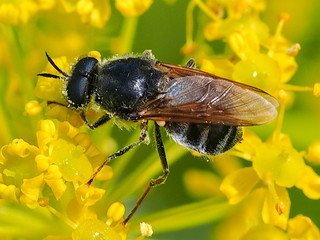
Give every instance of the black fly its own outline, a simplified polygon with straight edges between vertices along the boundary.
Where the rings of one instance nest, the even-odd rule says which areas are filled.
[[[49,62],[63,77],[47,73],[42,73],[38,76],[62,79],[66,84],[65,97],[68,103],[66,106],[79,112],[84,122],[89,128],[94,129],[105,123],[112,117],[141,123],[140,139],[136,142],[107,157],[87,184],[90,185],[99,171],[112,159],[122,155],[134,147],[148,140],[148,120],[155,121],[155,133],[157,149],[163,168],[163,175],[150,181],[145,191],[123,223],[126,224],[138,208],[152,187],[164,183],[169,173],[168,165],[159,127],[163,126],[175,141],[185,147],[206,155],[214,155],[221,154],[234,146],[242,137],[242,126],[249,126],[263,124],[273,120],[277,115],[276,107],[279,105],[276,99],[260,89],[226,79],[195,69],[193,58],[188,62],[185,67],[159,62],[154,59],[150,51],[145,51],[144,55],[138,56],[128,55],[108,60],[101,64],[96,58],[90,57],[83,58],[76,63],[70,75],[59,69],[50,57],[46,54]],[[85,113],[90,101],[95,101],[106,113],[92,124],[88,122]],[[61,103],[49,102],[62,105]]]

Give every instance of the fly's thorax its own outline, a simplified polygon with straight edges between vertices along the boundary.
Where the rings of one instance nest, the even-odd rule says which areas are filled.
[[[158,95],[162,88],[162,82],[163,74],[154,67],[154,61],[142,57],[140,58],[128,57],[130,58],[117,59],[113,61],[107,62],[101,66],[98,70],[97,78],[92,87],[96,102],[109,112],[115,113],[119,117],[124,119],[129,118],[129,115],[147,102],[153,99]]]

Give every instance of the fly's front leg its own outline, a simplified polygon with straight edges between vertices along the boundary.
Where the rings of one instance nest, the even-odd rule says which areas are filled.
[[[82,111],[81,110],[80,115],[82,119],[86,125],[87,126],[91,129],[93,130],[94,129],[102,125],[108,121],[109,119],[110,121],[110,116],[107,114],[104,115],[100,117],[97,121],[92,124],[89,123],[85,115],[84,111]]]
[[[101,117],[95,122],[92,124],[89,123],[85,115],[84,111],[81,111],[80,114],[81,117],[84,122],[89,128],[93,130],[94,129],[102,125],[107,122],[110,118],[108,114],[106,114]],[[68,105],[63,104],[58,102],[52,101],[47,101],[47,105],[51,105],[52,104],[62,106],[68,108]]]
[[[57,105],[62,106],[68,108],[68,106],[62,103],[61,103],[54,101],[49,101],[48,99],[47,104],[48,105]]]
[[[159,127],[159,126],[155,121],[155,133],[157,148],[158,152],[161,162],[163,170],[163,175],[162,175],[155,179],[150,180],[150,181],[147,187],[136,203],[134,207],[131,211],[129,215],[127,217],[123,222],[124,225],[128,222],[137,210],[151,189],[152,188],[159,185],[164,183],[165,182],[167,178],[169,173],[169,169],[163,144]]]
[[[124,154],[133,148],[137,146],[143,142],[147,142],[149,141],[148,132],[148,122],[146,121],[144,122],[142,122],[140,128],[140,137],[138,141],[130,145],[125,147],[117,152],[107,157],[92,176],[90,180],[87,183],[87,185],[90,185],[98,173],[100,172],[104,165],[105,165],[113,159],[118,157]]]

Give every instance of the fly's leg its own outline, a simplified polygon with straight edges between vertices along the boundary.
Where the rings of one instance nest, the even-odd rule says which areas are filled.
[[[108,121],[109,119],[110,121],[110,116],[107,114],[106,114],[102,116],[95,122],[93,124],[89,123],[86,117],[84,112],[82,110],[80,114],[80,115],[85,124],[91,129],[93,130],[94,129],[102,125]]]
[[[143,142],[147,142],[149,141],[148,134],[148,128],[147,121],[141,123],[140,136],[139,140],[136,142],[130,145],[125,147],[117,152],[107,157],[92,176],[90,180],[87,183],[88,187],[92,182],[96,176],[101,170],[104,166],[105,165],[113,159],[118,157],[124,154],[133,148],[137,146]]]
[[[148,123],[149,122],[145,121],[141,123],[140,137],[138,141],[130,145],[125,147],[117,152],[107,157],[104,161],[95,172],[87,183],[88,187],[92,182],[96,176],[107,163],[113,159],[118,157],[124,154],[136,146],[137,146],[143,142],[147,142],[149,141],[148,134]],[[84,122],[90,129],[94,129],[98,127],[107,122],[110,118],[108,114],[106,114],[101,117],[95,122],[91,125],[86,118],[85,114],[82,110],[80,113],[81,118]],[[64,104],[52,101],[47,101],[47,105],[54,104],[66,107],[69,107],[65,105]]]
[[[61,106],[65,107],[69,107],[68,106],[62,103],[57,102],[53,101],[49,101],[48,99],[47,104],[47,105],[51,105],[52,104]]]
[[[102,125],[107,122],[110,118],[108,114],[106,114],[102,116],[95,122],[93,124],[89,123],[85,115],[84,111],[81,111],[80,114],[81,117],[84,122],[89,128],[93,130],[94,129]],[[47,101],[47,105],[51,105],[52,104],[57,105],[68,108],[68,106],[64,104],[58,102],[52,101]]]
[[[195,61],[192,57],[186,64],[185,67],[190,68],[195,68]]]
[[[152,188],[159,185],[164,183],[165,182],[167,178],[169,173],[169,169],[163,144],[160,131],[159,126],[156,122],[155,124],[155,133],[157,148],[158,152],[161,162],[163,170],[163,175],[155,179],[152,179],[149,183],[147,187],[136,203],[134,207],[131,211],[130,213],[123,222],[124,226],[131,218],[137,210],[151,189]]]

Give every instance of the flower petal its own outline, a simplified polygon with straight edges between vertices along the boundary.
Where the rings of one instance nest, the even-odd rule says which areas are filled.
[[[76,196],[79,203],[85,206],[91,206],[101,199],[105,192],[105,190],[103,189],[96,188],[90,185],[91,186],[85,185],[87,184],[79,186],[76,190]]]
[[[306,166],[305,169],[304,175],[300,178],[296,185],[296,186],[302,190],[306,196],[312,199],[319,199],[320,197],[320,176],[315,173],[313,169],[309,166]]]
[[[116,0],[116,7],[123,15],[127,17],[138,16],[142,14],[150,7],[153,2],[153,0]]]
[[[289,240],[289,235],[280,229],[274,226],[265,224],[266,225],[259,225],[252,228],[240,239],[243,240],[255,240],[259,239],[268,240]]]
[[[88,219],[80,224],[73,232],[72,235],[72,239],[78,240],[99,239],[122,240],[121,235],[114,229],[108,226],[107,224],[100,220],[94,219]]]
[[[301,239],[316,240],[320,239],[320,234],[319,230],[315,224],[313,223],[311,219],[302,215],[298,215],[292,219],[289,220],[288,225],[288,233],[291,235],[292,239]]]
[[[283,140],[275,142],[267,142],[264,144],[257,146],[256,150],[256,154],[253,160],[253,167],[256,171],[259,176],[264,182],[273,181],[280,186],[291,187],[295,185],[299,180],[304,173],[305,165],[304,161],[300,153],[295,150],[285,138],[286,138],[284,134]]]
[[[43,187],[44,183],[44,176],[45,175],[41,174],[40,175],[30,179],[25,179],[24,178],[23,183],[21,186],[21,191],[23,194],[20,198],[20,202],[23,204],[27,205],[29,207],[35,207],[39,204],[37,204],[38,199]]]
[[[58,168],[58,166],[54,165],[50,165],[50,166],[48,169],[48,173],[45,175],[44,180],[46,182],[53,192],[54,195],[57,200],[61,198],[62,194],[65,192],[66,188],[66,186],[62,178],[62,175]]]
[[[220,190],[228,197],[230,205],[231,204],[235,204],[239,202],[245,198],[250,192],[257,183],[258,183],[259,179],[253,168],[249,167],[247,168],[243,168],[236,171],[230,174],[226,177],[224,179],[220,187]]]
[[[84,153],[84,149],[80,146],[76,146],[73,144],[62,139],[58,139],[55,143],[52,152],[52,158],[54,163],[58,165],[64,179],[68,181],[79,181],[83,183],[89,180],[93,174],[93,170],[91,164],[88,159]]]
[[[269,186],[269,190],[267,193],[264,203],[262,211],[262,216],[264,223],[269,224],[280,227],[280,228],[285,229],[287,228],[287,224],[290,211],[291,202],[287,191],[286,188],[277,186],[278,185],[271,185],[273,186]]]

